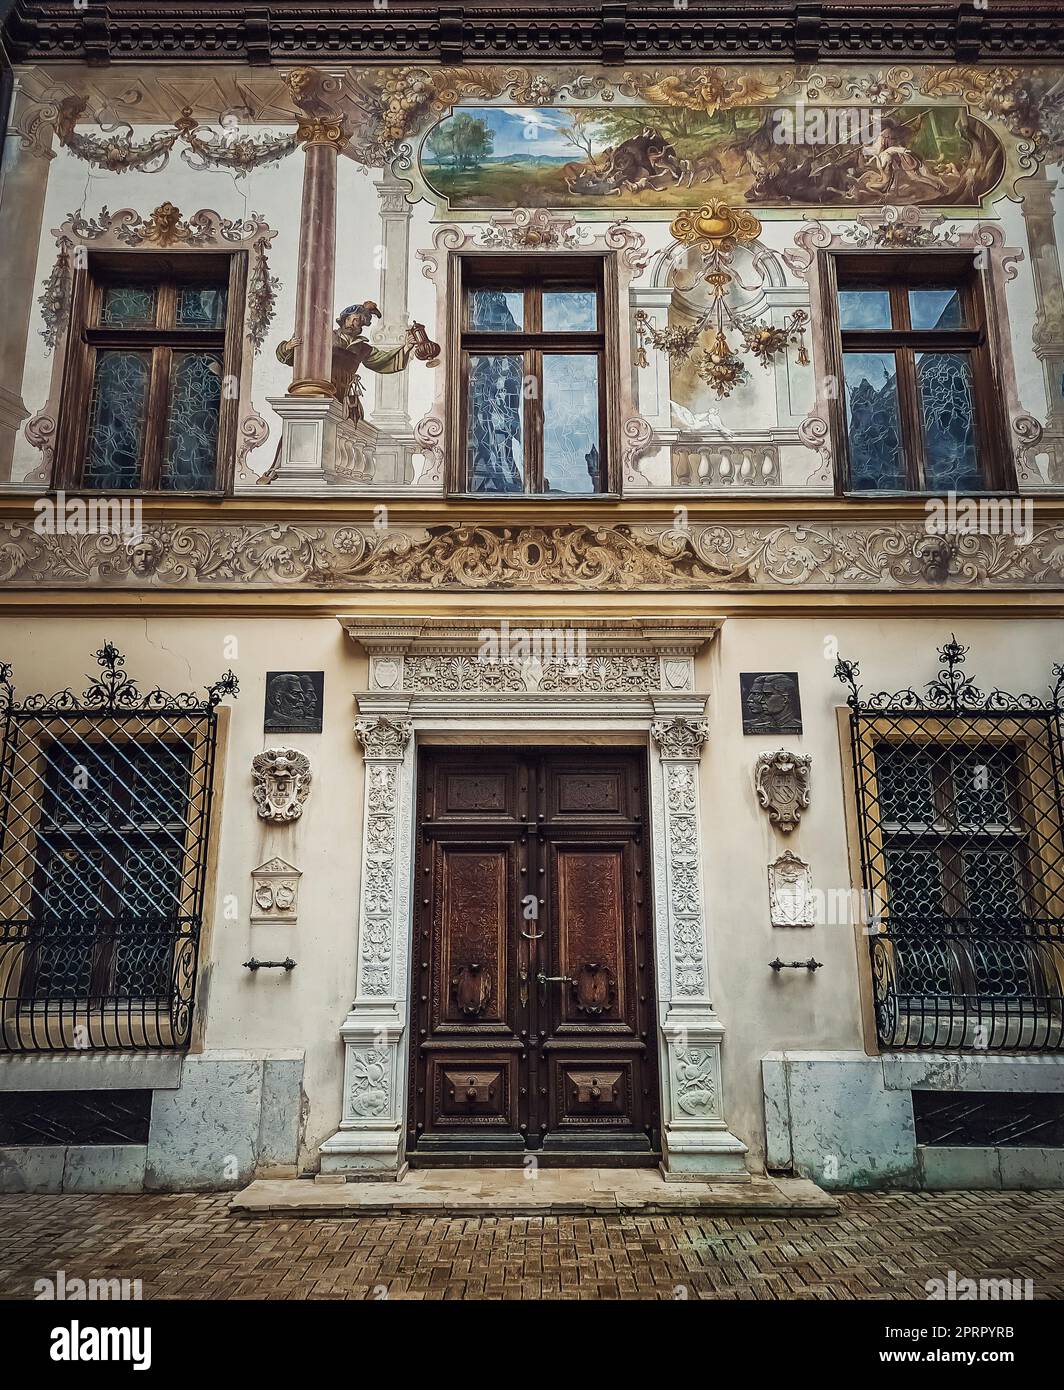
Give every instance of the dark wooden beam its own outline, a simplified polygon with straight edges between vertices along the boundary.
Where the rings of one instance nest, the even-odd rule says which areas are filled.
[[[264,0],[247,6],[226,0],[94,0],[83,10],[64,0],[14,0],[3,26],[6,45],[14,61],[171,62],[206,60],[282,65],[298,62],[620,62],[776,60],[803,61],[1049,61],[1064,58],[1064,9],[1059,0],[990,0],[988,7],[928,0],[695,0],[646,3],[525,0],[521,3],[398,0],[331,3],[326,0]]]

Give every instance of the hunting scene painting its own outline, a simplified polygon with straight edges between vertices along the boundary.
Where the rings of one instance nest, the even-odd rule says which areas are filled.
[[[419,153],[425,183],[454,209],[587,206],[600,201],[605,207],[680,208],[715,199],[761,207],[918,205],[978,208],[1005,175],[1005,151],[989,127],[960,106],[901,106],[878,108],[795,108],[748,106],[706,113],[680,107],[640,106],[599,107],[464,106],[430,129]]]

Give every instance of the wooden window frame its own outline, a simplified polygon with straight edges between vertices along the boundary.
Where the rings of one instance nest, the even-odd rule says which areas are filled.
[[[246,251],[88,253],[87,264],[75,271],[71,299],[71,325],[63,371],[53,486],[91,493],[119,491],[124,495],[149,494],[156,496],[217,495],[231,490],[235,468],[240,402],[235,394],[222,391],[219,407],[218,439],[213,487],[189,490],[160,487],[169,410],[167,397],[173,351],[210,350],[221,355],[223,379],[240,381],[244,295],[247,273]],[[96,488],[83,482],[97,351],[116,349],[151,351],[145,441],[138,482],[128,489]],[[160,292],[156,325],[142,328],[101,326],[99,321],[104,289],[114,284],[156,284]],[[206,278],[225,286],[227,296],[224,325],[218,331],[175,327],[177,285]]]
[[[509,253],[477,251],[452,253],[449,266],[448,403],[450,461],[448,491],[453,495],[483,501],[528,500],[559,501],[615,499],[619,496],[617,463],[620,453],[615,403],[620,399],[617,311],[618,285],[615,255],[601,252],[553,252],[520,256]],[[515,493],[472,491],[468,474],[468,420],[469,360],[472,353],[524,354],[524,374],[542,382],[543,353],[596,353],[599,360],[599,444],[601,486],[597,492],[578,493],[543,491],[543,433],[542,389],[534,396],[524,396],[522,429],[525,448],[524,487]],[[479,286],[524,292],[524,328],[519,332],[482,332],[467,328],[468,290]],[[541,309],[543,290],[589,288],[598,294],[598,328],[593,332],[542,332]]]
[[[977,462],[983,479],[979,493],[1016,493],[1017,487],[1003,408],[1004,395],[996,369],[988,306],[991,302],[986,270],[978,270],[974,253],[959,251],[831,251],[821,257],[821,301],[825,311],[826,372],[839,383],[829,416],[838,492],[857,499],[942,495],[924,481],[922,432],[915,366],[915,352],[929,350],[968,353],[971,362]],[[907,480],[904,489],[865,489],[852,486],[845,395],[844,354],[851,350],[895,353],[897,363],[899,414]],[[966,327],[952,330],[915,330],[910,327],[908,293],[909,289],[958,288],[964,308]],[[839,291],[863,286],[890,291],[892,329],[842,330]]]

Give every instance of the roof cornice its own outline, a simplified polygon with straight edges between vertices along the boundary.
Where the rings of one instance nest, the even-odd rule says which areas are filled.
[[[15,0],[2,30],[14,61],[78,61],[94,63],[211,61],[273,65],[310,62],[618,62],[784,60],[804,62],[847,61],[1048,61],[1064,58],[1064,12],[1058,0],[994,0],[987,8],[926,0],[825,0],[821,3],[750,0],[661,0],[657,3],[564,3],[527,0],[523,3],[421,3],[417,0],[392,0],[376,8],[370,0],[342,4],[319,0],[277,0],[243,5],[226,0],[96,0],[81,10],[66,0]]]

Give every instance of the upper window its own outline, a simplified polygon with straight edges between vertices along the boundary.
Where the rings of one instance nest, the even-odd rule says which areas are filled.
[[[227,257],[142,255],[93,268],[80,297],[81,332],[64,392],[64,483],[109,491],[134,489],[176,491],[213,489],[219,486],[220,431],[226,372],[229,272]]]
[[[461,302],[459,475],[457,489],[479,494],[590,494],[606,490],[606,452],[604,447],[606,326],[604,322],[603,259],[545,257],[541,263],[493,256],[460,259]]]
[[[1007,485],[999,463],[991,370],[982,297],[971,258],[949,256],[901,257],[883,254],[836,257],[838,350],[841,354],[842,398],[840,441],[846,460],[844,486],[853,491],[974,492]]]

